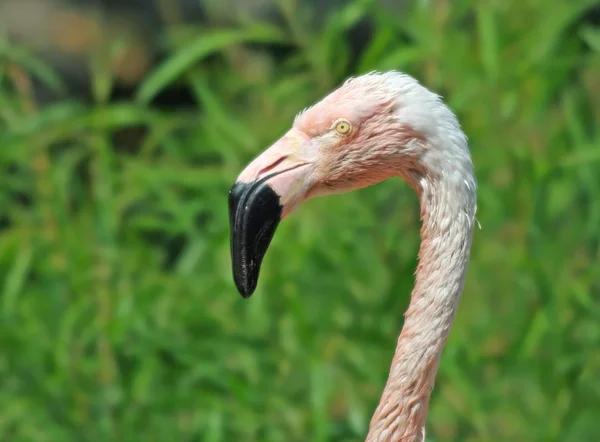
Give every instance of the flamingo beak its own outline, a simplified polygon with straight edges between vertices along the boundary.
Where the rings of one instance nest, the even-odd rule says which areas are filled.
[[[266,252],[281,220],[290,213],[303,199],[310,184],[308,163],[297,158],[294,153],[305,136],[292,130],[247,166],[232,187],[229,193],[230,238],[233,280],[242,297],[249,298],[256,289],[261,265]]]
[[[232,268],[234,281],[239,292],[245,298],[249,298],[256,288],[261,264],[281,218],[282,208],[279,197],[269,185],[263,179],[250,183],[235,182],[229,194],[229,206]]]

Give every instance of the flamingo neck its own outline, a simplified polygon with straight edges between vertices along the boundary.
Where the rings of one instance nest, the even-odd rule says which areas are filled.
[[[449,334],[456,312],[463,285],[468,262],[476,208],[476,186],[471,164],[470,160],[452,167],[445,167],[449,172],[425,176],[416,180],[416,190],[420,198],[422,226],[418,266],[410,304],[405,314],[405,322],[397,344],[387,383],[380,402],[371,421],[367,442],[423,442],[425,435],[425,424],[431,391],[433,387],[441,353]]]

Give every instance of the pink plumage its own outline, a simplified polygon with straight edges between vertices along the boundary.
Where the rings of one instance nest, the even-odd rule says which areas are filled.
[[[383,73],[373,72],[347,81],[339,88],[297,116],[291,129],[243,170],[231,192],[230,209],[232,220],[232,254],[235,280],[241,293],[247,298],[254,291],[261,261],[279,221],[289,215],[304,201],[315,196],[345,192],[377,183],[391,177],[401,177],[414,189],[420,200],[422,225],[418,267],[411,299],[380,403],[374,413],[366,440],[370,442],[423,442],[425,435],[426,414],[442,350],[452,325],[462,290],[468,262],[476,210],[476,182],[466,138],[455,116],[439,97],[407,75],[395,71]]]

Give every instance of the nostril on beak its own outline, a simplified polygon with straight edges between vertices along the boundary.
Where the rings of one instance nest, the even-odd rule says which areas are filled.
[[[288,155],[284,155],[268,166],[265,167],[258,172],[257,178],[262,176],[268,172],[272,170],[288,158]]]

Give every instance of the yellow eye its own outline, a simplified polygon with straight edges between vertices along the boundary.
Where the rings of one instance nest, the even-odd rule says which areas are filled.
[[[345,120],[341,120],[335,123],[335,130],[340,134],[345,135],[349,133],[351,129],[351,125],[349,121]]]

